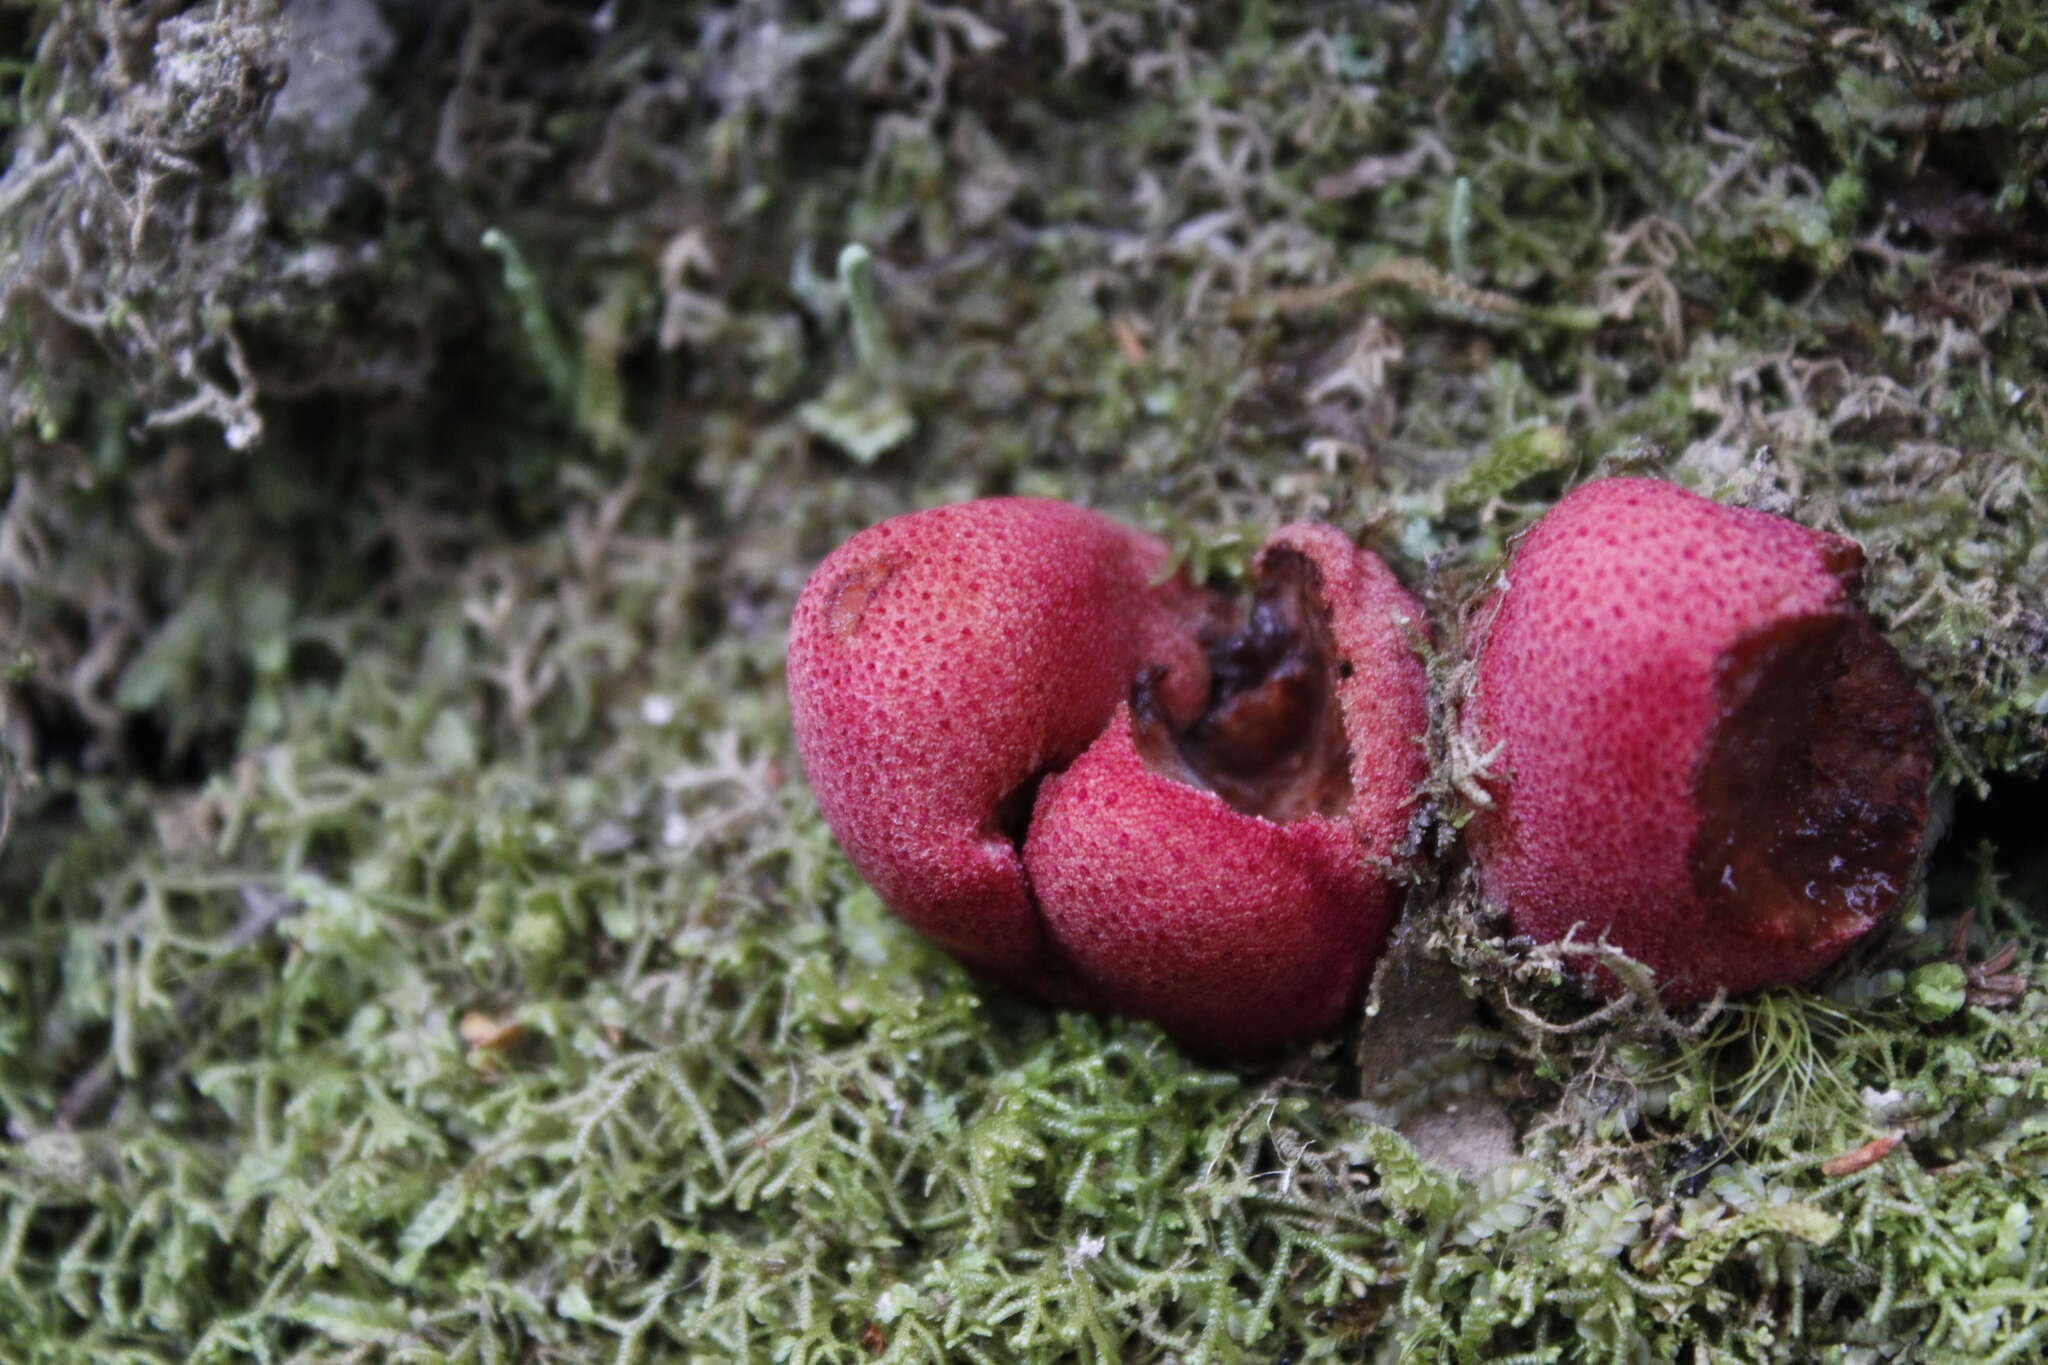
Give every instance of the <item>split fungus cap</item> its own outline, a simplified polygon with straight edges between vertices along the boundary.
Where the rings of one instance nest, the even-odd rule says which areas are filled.
[[[789,682],[798,748],[826,820],[853,863],[896,913],[977,971],[1048,1000],[1152,1017],[1183,1041],[1220,1052],[1251,1051],[1325,1030],[1341,1017],[1382,948],[1400,895],[1394,867],[1425,774],[1426,676],[1411,648],[1422,614],[1381,562],[1327,527],[1285,527],[1255,561],[1258,596],[1247,614],[1181,576],[1164,577],[1166,547],[1094,513],[1055,501],[992,499],[899,517],[857,535],[822,562],[800,597],[791,626]]]
[[[1489,805],[1467,827],[1485,891],[1522,933],[1540,941],[1607,941],[1654,969],[1669,1004],[1807,980],[1880,922],[1910,884],[1926,838],[1936,733],[1931,707],[1860,604],[1862,550],[1853,542],[1768,514],[1723,506],[1662,481],[1618,478],[1589,483],[1566,497],[1525,536],[1477,619],[1476,675],[1461,720],[1468,752],[1483,757]],[[1620,984],[1603,969],[1590,978],[1607,995]]]

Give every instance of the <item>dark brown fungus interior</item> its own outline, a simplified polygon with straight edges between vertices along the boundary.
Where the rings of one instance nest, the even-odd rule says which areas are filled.
[[[1174,779],[1211,789],[1236,810],[1283,824],[1312,814],[1339,817],[1350,803],[1350,755],[1335,685],[1344,663],[1332,634],[1319,570],[1307,556],[1289,549],[1266,554],[1250,611],[1243,618],[1204,632],[1202,641],[1211,667],[1211,688],[1203,712],[1176,734],[1156,700],[1157,671],[1148,672],[1134,682],[1137,750],[1151,768]]]
[[[1907,883],[1924,839],[1935,752],[1933,714],[1898,656],[1863,613],[1851,611],[1794,616],[1757,629],[1727,650],[1716,667],[1717,722],[1694,782],[1703,822],[1691,855],[1695,890],[1730,914],[1801,943],[1816,942],[1884,914]]]

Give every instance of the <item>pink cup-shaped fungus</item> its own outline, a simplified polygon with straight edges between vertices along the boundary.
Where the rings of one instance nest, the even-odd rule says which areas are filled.
[[[1047,999],[1150,1016],[1183,1040],[1221,1051],[1247,1051],[1323,1030],[1338,1020],[1382,946],[1399,893],[1388,863],[1403,840],[1424,770],[1425,676],[1408,643],[1421,615],[1381,563],[1327,528],[1289,528],[1259,556],[1260,597],[1245,622],[1220,598],[1177,577],[1157,582],[1167,554],[1159,543],[1076,507],[1032,500],[995,499],[898,518],[856,536],[822,563],[798,601],[788,667],[799,750],[826,819],[857,868],[896,912],[977,970]]]
[[[1163,544],[1078,507],[1046,500],[991,499],[894,518],[860,533],[829,555],[809,579],[793,614],[787,671],[798,749],[825,819],[858,871],[896,913],[970,966],[1018,988],[1067,997],[1018,854],[1037,781],[1086,749],[1144,668],[1161,667],[1164,703],[1175,716],[1192,716],[1208,688],[1207,666],[1194,634],[1209,602],[1180,578],[1153,584],[1168,556]]]
[[[1881,921],[1911,881],[1925,838],[1935,742],[1932,709],[1859,603],[1863,553],[1855,543],[1767,514],[1727,507],[1654,479],[1608,479],[1584,486],[1560,502],[1518,545],[1494,599],[1480,609],[1476,677],[1462,720],[1467,750],[1483,759],[1491,806],[1475,813],[1470,834],[1484,889],[1520,932],[1541,941],[1605,939],[1653,969],[1669,1004],[1808,979]],[[1620,988],[1609,971],[1588,977],[1605,994]]]
[[[1211,701],[1202,718],[1176,733],[1141,678],[1135,710],[1125,706],[1086,754],[1043,786],[1023,856],[1049,925],[1078,971],[1110,1008],[1158,1020],[1178,1038],[1213,1049],[1313,1035],[1339,1018],[1383,948],[1402,892],[1390,873],[1424,775],[1425,677],[1410,641],[1422,629],[1415,603],[1381,563],[1329,527],[1298,525],[1276,533],[1254,563],[1258,595],[1245,628],[1213,652]]]

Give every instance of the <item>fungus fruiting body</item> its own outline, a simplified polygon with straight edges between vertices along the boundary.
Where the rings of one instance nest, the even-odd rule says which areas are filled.
[[[993,499],[898,517],[862,532],[829,555],[810,578],[793,614],[789,653],[790,694],[800,754],[826,820],[854,865],[894,911],[971,966],[1019,987],[1055,990],[1058,975],[1018,857],[1018,836],[1039,778],[1071,761],[1096,737],[1142,667],[1161,669],[1161,701],[1178,718],[1194,713],[1208,685],[1206,661],[1194,638],[1206,601],[1179,579],[1153,584],[1168,556],[1164,545],[1083,509],[1047,500]]]
[[[1727,507],[1654,479],[1603,479],[1568,495],[1525,536],[1478,617],[1474,681],[1462,715],[1466,751],[1483,757],[1486,804],[1474,814],[1470,836],[1483,887],[1522,933],[1541,941],[1604,939],[1653,969],[1670,1004],[1806,980],[1877,924],[1909,885],[1925,838],[1935,742],[1931,708],[1858,602],[1863,555],[1856,543],[1760,512]],[[1597,970],[1590,980],[1611,993],[1616,978]]]
[[[788,675],[799,750],[826,819],[856,867],[898,914],[979,971],[1046,999],[1145,1015],[1188,1042],[1225,1052],[1252,1049],[1321,1031],[1339,1018],[1383,944],[1399,893],[1390,861],[1403,840],[1424,770],[1425,676],[1409,645],[1421,614],[1383,565],[1327,527],[1289,527],[1276,535],[1254,564],[1260,592],[1247,613],[1179,576],[1162,576],[1167,552],[1158,542],[1077,507],[1030,499],[993,499],[900,517],[861,533],[825,559],[804,590],[792,621]]]
[[[1426,726],[1425,677],[1410,644],[1420,613],[1384,565],[1326,526],[1290,526],[1269,540],[1253,566],[1258,593],[1244,628],[1213,644],[1210,703],[1195,722],[1174,734],[1147,681],[1085,754],[1041,789],[1023,857],[1052,932],[1106,1006],[1156,1019],[1181,1038],[1222,1050],[1247,1037],[1297,1037],[1318,1032],[1338,1016],[1383,948],[1400,893],[1386,863],[1406,834],[1416,789],[1426,774],[1419,738]]]

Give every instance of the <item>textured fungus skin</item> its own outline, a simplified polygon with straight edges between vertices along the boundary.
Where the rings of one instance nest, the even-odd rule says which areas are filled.
[[[1429,769],[1423,739],[1428,726],[1428,680],[1418,649],[1429,635],[1421,607],[1377,556],[1356,547],[1338,531],[1326,525],[1297,523],[1278,530],[1261,550],[1254,573],[1266,572],[1283,552],[1299,553],[1316,565],[1337,651],[1334,687],[1349,745],[1350,804],[1344,819],[1372,860],[1388,860],[1406,840]]]
[[[1085,755],[1041,789],[1024,858],[1050,927],[1099,1001],[1108,1007],[1157,1020],[1183,1042],[1214,1051],[1235,1051],[1313,1036],[1340,1020],[1385,944],[1403,890],[1389,871],[1405,839],[1427,765],[1419,739],[1426,727],[1426,677],[1409,641],[1422,630],[1420,610],[1382,564],[1327,526],[1289,526],[1269,540],[1254,569],[1261,576],[1290,553],[1311,563],[1337,657],[1326,661],[1347,753],[1348,798],[1335,814],[1313,813],[1281,823],[1235,809],[1216,792],[1156,769],[1140,755],[1139,721],[1127,706]]]
[[[1606,939],[1656,971],[1665,1000],[1676,1005],[1810,978],[1882,919],[1912,878],[1925,837],[1934,730],[1931,709],[1859,605],[1862,552],[1854,543],[1766,514],[1722,506],[1659,480],[1609,479],[1584,486],[1560,502],[1521,542],[1493,599],[1481,608],[1475,684],[1464,711],[1464,739],[1486,762],[1491,807],[1475,814],[1470,833],[1484,888],[1522,933],[1541,941]],[[1620,989],[1610,972],[1590,975],[1605,994]]]
[[[1410,647],[1421,613],[1383,564],[1328,527],[1295,526],[1275,534],[1254,565],[1273,603],[1244,625],[1225,601],[1178,578],[1157,581],[1167,553],[1159,543],[1078,508],[1039,500],[995,499],[900,517],[856,536],[822,563],[800,597],[792,623],[788,673],[799,751],[827,822],[859,871],[897,913],[978,971],[1048,1000],[1152,1017],[1185,1043],[1220,1053],[1244,1053],[1310,1035],[1337,1023],[1384,944],[1401,893],[1389,865],[1405,841],[1425,767],[1426,675]]]
[[[798,750],[825,819],[858,871],[896,913],[970,966],[1011,985],[1059,999],[1071,998],[1032,901],[1007,817],[1028,812],[1030,779],[1070,762],[1099,734],[1143,666],[1164,668],[1163,700],[1175,716],[1192,715],[1207,687],[1207,668],[1193,629],[1208,602],[1180,578],[1153,584],[1168,555],[1163,544],[1078,507],[1041,499],[991,499],[896,517],[855,536],[822,561],[801,594],[792,618],[787,674]]]
[[[1134,742],[1134,718],[1126,705],[1100,739],[1067,771],[1048,780],[1040,795],[1024,857],[1050,929],[1101,1006],[1156,1020],[1181,1041],[1207,1050],[1230,1051],[1313,1035],[1337,1021],[1387,937],[1393,888],[1366,861],[1346,824],[1317,814],[1280,824],[1233,810],[1216,793],[1156,772],[1143,761]]]

